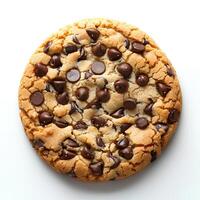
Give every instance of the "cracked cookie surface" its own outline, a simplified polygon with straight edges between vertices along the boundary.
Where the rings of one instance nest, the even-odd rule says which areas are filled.
[[[119,179],[135,174],[157,158],[168,142],[176,129],[181,109],[181,93],[179,83],[174,69],[169,60],[149,36],[135,27],[112,20],[100,19],[87,19],[62,28],[42,43],[31,57],[20,83],[19,98],[20,115],[26,134],[39,155],[56,170],[64,174],[69,174],[81,180],[90,181],[99,181]]]

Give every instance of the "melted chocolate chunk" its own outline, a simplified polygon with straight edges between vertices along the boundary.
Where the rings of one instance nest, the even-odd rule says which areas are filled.
[[[97,41],[100,35],[100,33],[97,29],[89,28],[91,29],[87,29],[86,31],[90,38],[95,42]]]
[[[129,123],[125,123],[120,126],[120,131],[123,133],[125,133],[126,130],[132,126],[133,125]]]
[[[141,43],[137,42],[133,42],[131,46],[131,51],[135,53],[143,53],[144,49],[145,51],[145,46]]]
[[[76,112],[82,113],[83,112],[82,109],[80,109],[78,105],[77,105],[75,101],[74,101],[72,102],[71,103],[71,110],[69,112],[70,115]]]
[[[136,107],[137,103],[135,99],[127,99],[123,102],[125,103],[123,104],[125,109],[130,110],[134,110]]]
[[[87,129],[88,126],[87,125],[84,121],[81,120],[79,121],[74,125],[74,129]]]
[[[70,151],[63,149],[62,153],[61,151],[60,159],[63,160],[69,160],[75,157],[76,155],[76,153],[72,151]]]
[[[117,71],[125,78],[129,78],[132,72],[132,66],[130,64],[126,63],[122,63],[117,66]]]
[[[120,156],[128,160],[130,160],[133,156],[133,151],[132,147],[127,147],[125,148],[118,151],[118,152]]]
[[[97,128],[98,128],[102,127],[106,125],[106,120],[104,118],[100,117],[93,117],[91,120],[92,124]]]
[[[128,50],[130,46],[130,41],[127,39],[125,39],[124,44],[124,45]]]
[[[171,109],[169,113],[168,118],[167,120],[169,124],[172,124],[177,122],[179,118],[180,114],[180,112],[176,109]]]
[[[128,147],[129,143],[129,141],[126,137],[122,139],[118,141],[117,140],[116,147],[119,149],[123,149],[127,147]]]
[[[102,137],[98,136],[97,135],[96,140],[97,145],[101,147],[105,147],[105,145],[103,141]]]
[[[41,77],[45,76],[47,74],[48,70],[47,66],[43,64],[39,63],[35,65],[35,70],[34,71],[36,76]]]
[[[104,56],[106,52],[106,48],[107,49],[105,45],[100,43],[97,44],[93,46],[92,47],[92,52],[95,56],[100,57]]]
[[[114,61],[118,60],[122,57],[122,53],[116,48],[110,48],[107,53],[108,57],[110,61]]]
[[[121,161],[118,157],[111,155],[108,156],[113,160],[113,164],[110,168],[110,169],[114,169],[118,167]]]
[[[50,46],[52,45],[52,41],[48,41],[50,42],[47,42],[43,49],[43,52],[47,54],[49,51]]]
[[[150,116],[153,116],[152,110],[154,103],[151,101],[150,103],[146,105],[144,109],[144,113]]]
[[[36,139],[32,141],[33,147],[38,150],[39,149],[44,147],[44,142],[40,139]]]
[[[151,162],[155,161],[157,158],[157,152],[153,150],[152,152],[151,150]]]
[[[156,83],[156,88],[158,92],[162,97],[166,97],[167,93],[171,90],[171,87],[162,82],[160,82],[160,81]]]
[[[81,155],[85,158],[89,160],[95,159],[94,158],[94,151],[90,148],[88,146],[84,146],[81,151]]]
[[[54,125],[55,123],[57,127],[58,126],[60,128],[64,128],[68,126],[68,122],[65,120],[61,118],[59,119],[54,119]]]
[[[58,68],[62,66],[62,63],[60,59],[60,55],[55,54],[55,55],[52,56],[50,62],[50,66],[53,68]]]
[[[71,53],[76,52],[78,50],[77,46],[73,44],[69,44],[69,45],[64,47],[63,51],[65,55],[67,55]]]
[[[115,81],[114,85],[115,89],[118,93],[126,93],[128,90],[129,84],[127,80],[123,79],[118,79],[120,80]]]
[[[155,124],[156,129],[160,132],[162,132],[166,133],[168,130],[169,126],[167,124],[160,122],[159,122]]]
[[[103,174],[104,164],[103,162],[97,162],[99,163],[90,164],[89,167],[93,175],[97,176],[101,176]]]
[[[124,116],[124,108],[121,108],[117,110],[110,115],[115,118],[120,118]]]
[[[87,54],[86,50],[82,47],[80,49],[80,55],[78,59],[78,61],[85,60],[87,59]]]
[[[63,93],[66,87],[66,82],[64,78],[62,77],[58,77],[56,78],[51,81],[52,85],[57,92],[59,93]]]
[[[79,45],[81,44],[77,37],[76,36],[75,34],[72,39],[73,42]]]
[[[69,99],[68,93],[66,92],[62,92],[64,93],[59,94],[56,99],[58,100],[56,101],[60,104],[65,105],[68,103]]]
[[[46,111],[44,111],[40,113],[39,116],[39,121],[41,125],[47,125],[51,123],[52,123],[53,119],[53,115],[50,113]]]
[[[77,142],[70,138],[67,138],[62,144],[64,148],[65,146],[65,148],[69,146],[74,148],[79,147],[79,144]]]

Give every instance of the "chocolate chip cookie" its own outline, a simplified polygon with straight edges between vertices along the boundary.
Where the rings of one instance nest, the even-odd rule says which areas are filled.
[[[39,46],[30,59],[21,81],[19,92],[19,102],[20,114],[25,131],[34,148],[45,161],[56,170],[64,174],[69,174],[81,180],[92,181],[101,181],[119,179],[135,174],[155,160],[160,154],[174,133],[177,126],[181,109],[181,92],[176,73],[169,60],[150,37],[136,27],[115,21],[104,19],[91,19],[81,21],[63,28],[51,36]]]

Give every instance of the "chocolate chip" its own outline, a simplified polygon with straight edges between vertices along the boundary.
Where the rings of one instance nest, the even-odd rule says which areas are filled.
[[[65,120],[61,118],[59,119],[55,119],[54,121],[54,125],[55,123],[57,127],[58,126],[60,128],[64,128],[68,126],[68,122]]]
[[[65,89],[66,85],[65,79],[62,77],[58,77],[52,80],[52,84],[55,90],[59,93],[63,93]]]
[[[99,163],[91,164],[90,163],[89,167],[93,175],[97,176],[101,176],[103,174],[103,170],[104,166],[103,162],[97,162]]]
[[[65,55],[67,55],[71,53],[76,52],[78,49],[76,45],[72,44],[69,45],[64,47],[63,51]]]
[[[52,83],[47,82],[46,85],[45,90],[48,92],[55,92],[55,90],[51,84]]]
[[[76,172],[75,174],[74,170],[71,170],[68,174],[70,177],[75,178],[77,177]]]
[[[102,127],[106,125],[106,120],[104,118],[100,117],[93,117],[91,120],[92,124],[97,128],[98,128]]]
[[[169,113],[168,118],[167,120],[169,124],[172,124],[177,122],[179,118],[180,112],[176,109],[171,109]]]
[[[107,54],[110,61],[114,61],[118,60],[122,57],[122,53],[117,49],[115,48],[111,48],[109,49]]]
[[[97,89],[96,94],[96,98],[97,96],[98,101],[106,103],[104,102],[107,102],[110,98],[110,94],[108,89],[106,88],[102,89]]]
[[[86,79],[90,78],[93,74],[91,72],[87,71],[85,73],[85,79]]]
[[[69,160],[75,157],[76,155],[76,153],[71,151],[68,151],[64,149],[63,150],[60,156],[61,161],[62,160]]]
[[[78,121],[74,126],[74,129],[87,129],[88,126],[87,125],[84,121],[80,120],[82,121]]]
[[[136,107],[137,103],[135,99],[126,99],[123,104],[125,109],[130,110],[134,110]]]
[[[75,94],[78,99],[78,100],[82,101],[86,101],[88,99],[89,95],[89,89],[86,87],[80,87],[76,90]]]
[[[100,35],[100,32],[96,29],[95,29],[89,28],[91,29],[87,29],[86,31],[90,38],[95,42],[97,41]]]
[[[58,68],[62,66],[61,60],[60,59],[60,55],[53,55],[51,58],[50,62],[50,66],[53,68]]]
[[[80,55],[78,59],[78,61],[85,60],[87,59],[87,53],[83,47],[81,47],[80,50]]]
[[[141,129],[145,129],[149,124],[148,120],[144,117],[141,117],[136,120],[136,124],[137,128]]]
[[[133,125],[129,123],[125,123],[120,126],[120,131],[123,133],[125,133],[126,130],[132,126]]]
[[[76,36],[75,34],[72,39],[73,42],[79,45],[81,44],[77,37]]]
[[[44,98],[43,93],[39,92],[41,91],[37,91],[33,93],[30,95],[30,100],[31,104],[35,106],[39,106],[44,102]]]
[[[110,166],[110,169],[114,169],[118,167],[121,161],[118,157],[111,155],[108,156],[114,161],[112,162],[114,162],[112,166]]]
[[[125,148],[118,151],[118,152],[120,156],[128,160],[130,160],[133,156],[133,151],[132,147],[127,147]]]
[[[164,132],[165,134],[167,132],[169,127],[168,126],[167,124],[160,122],[159,122],[155,124],[156,129],[160,132]]]
[[[131,77],[130,76],[132,72],[132,66],[130,64],[126,63],[122,63],[117,66],[117,71],[125,78]]]
[[[129,84],[127,80],[123,79],[118,79],[120,80],[115,81],[114,85],[115,89],[118,93],[124,93],[128,91]]]
[[[131,42],[127,39],[125,39],[124,44],[125,48],[129,49],[130,43]]]
[[[69,112],[70,115],[76,112],[82,113],[82,109],[80,109],[78,105],[77,105],[75,101],[71,102],[71,110]]]
[[[152,152],[151,150],[151,162],[155,161],[157,158],[157,152],[153,150]]]
[[[100,43],[99,43],[96,45],[92,46],[92,50],[91,48],[93,54],[98,57],[102,57],[106,52],[106,48],[107,49],[105,45]]]
[[[171,68],[167,68],[167,74],[170,76],[174,76],[174,73],[172,69]]]
[[[63,147],[68,147],[69,146],[74,148],[79,147],[79,144],[77,142],[70,138],[68,138],[62,143]]]
[[[151,102],[150,103],[146,105],[144,109],[144,113],[150,116],[154,115],[152,113],[152,109],[154,104],[155,103]]]
[[[158,92],[162,97],[166,97],[167,93],[171,90],[171,87],[162,82],[160,82],[160,81],[156,83],[156,88]]]
[[[129,143],[129,141],[126,137],[122,139],[118,141],[117,140],[116,147],[119,149],[123,149],[127,147],[128,147]]]
[[[137,74],[136,77],[136,82],[139,86],[143,86],[142,87],[147,85],[149,81],[149,79],[147,75],[143,73],[139,73],[141,74]]]
[[[62,92],[64,93],[59,94],[56,99],[58,100],[56,101],[60,104],[65,105],[67,104],[69,100],[69,96],[68,96],[67,92]]]
[[[91,69],[94,74],[99,75],[104,73],[106,68],[104,63],[99,61],[94,61],[91,66]]]
[[[87,104],[88,105],[84,108],[89,109],[87,108],[97,109],[101,108],[101,103],[98,101],[95,100],[91,102]]]
[[[173,70],[172,69],[169,65],[166,65],[167,70],[167,74],[172,77],[175,75]]]
[[[66,77],[69,82],[74,83],[78,81],[79,81],[79,80],[81,76],[80,75],[80,71],[78,69],[74,68],[71,69],[67,72]]]
[[[44,147],[44,142],[40,139],[36,139],[32,141],[33,147],[38,150],[39,149]]]
[[[124,108],[121,108],[117,110],[112,113],[111,116],[115,118],[120,118],[124,116]]]
[[[53,120],[53,115],[50,113],[46,111],[44,111],[40,113],[39,116],[39,120],[40,124],[45,125],[46,125],[50,124]]]
[[[133,42],[131,47],[131,51],[135,53],[141,53],[145,50],[145,46],[141,43],[137,42]]]
[[[89,146],[84,146],[81,151],[81,155],[85,158],[89,160],[95,159],[94,158],[94,153],[91,148],[87,147]]]
[[[41,77],[45,76],[47,74],[48,70],[47,66],[43,64],[39,63],[35,65],[35,70],[34,71],[36,76]]]
[[[144,38],[143,43],[143,45],[145,45],[149,44],[149,41],[148,40]]]
[[[98,146],[103,147],[105,147],[105,145],[102,138],[99,136],[96,137],[96,142]]]
[[[52,45],[52,41],[48,41],[50,42],[46,42],[48,43],[44,46],[43,51],[44,53],[48,53],[49,51],[50,46]]]

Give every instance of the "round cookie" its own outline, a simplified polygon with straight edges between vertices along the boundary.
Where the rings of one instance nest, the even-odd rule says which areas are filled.
[[[56,170],[64,174],[69,174],[81,180],[92,181],[101,181],[119,179],[135,174],[156,159],[168,142],[176,129],[181,109],[181,93],[179,83],[174,69],[168,59],[149,36],[135,27],[112,20],[102,19],[87,19],[63,28],[47,39],[32,55],[22,78],[19,91],[19,102],[20,114],[25,131],[29,139],[40,156],[51,166]]]

